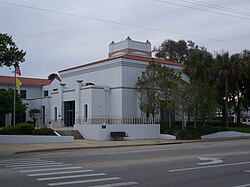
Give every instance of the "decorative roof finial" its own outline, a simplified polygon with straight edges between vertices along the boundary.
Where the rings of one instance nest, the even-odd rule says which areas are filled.
[[[128,36],[126,40],[130,40],[132,39]]]

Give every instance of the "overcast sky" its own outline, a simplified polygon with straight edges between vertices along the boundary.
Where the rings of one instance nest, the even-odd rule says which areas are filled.
[[[22,77],[30,77],[47,78],[48,74],[55,73],[63,69],[107,58],[108,52],[108,46],[112,40],[116,42],[126,39],[128,35],[133,39],[139,41],[144,41],[149,40],[153,46],[158,46],[166,39],[171,39],[177,41],[181,39],[194,41],[198,45],[206,47],[210,52],[219,51],[228,51],[232,54],[246,49],[250,49],[250,0],[244,0],[165,0],[85,0],[34,0],[0,0],[0,33],[7,33],[12,36],[18,47],[25,50],[27,54],[25,62],[21,64]],[[12,75],[11,70],[3,66],[0,70],[0,75]]]

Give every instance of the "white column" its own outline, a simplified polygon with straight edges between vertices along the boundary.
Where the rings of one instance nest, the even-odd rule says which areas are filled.
[[[59,121],[61,121],[60,126],[63,127],[65,126],[64,121],[64,96],[63,98],[64,94],[65,93],[63,93],[65,89],[65,85],[67,84],[64,83],[60,83],[61,86],[60,95],[61,111],[60,109],[61,113],[60,116],[61,120]]]
[[[82,114],[82,109],[81,104],[82,106],[81,101],[81,89],[83,80],[77,80],[78,86],[77,84],[76,93],[76,101],[75,103],[77,111],[76,119],[76,123],[81,124]]]

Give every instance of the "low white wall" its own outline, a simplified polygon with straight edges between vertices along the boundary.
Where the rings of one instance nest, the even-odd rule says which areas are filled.
[[[74,129],[79,131],[83,136],[85,139],[94,140],[113,140],[110,136],[110,132],[117,131],[124,131],[130,136],[124,138],[125,140],[146,139],[155,139],[159,138],[160,134],[160,125],[156,124],[137,124],[139,125],[133,124],[134,125],[128,124],[119,125],[117,124],[105,124],[101,125],[89,124],[90,125],[82,124],[75,124]]]
[[[250,133],[244,133],[232,131],[225,131],[223,132],[219,132],[207,135],[201,136],[201,139],[206,139],[221,138],[228,138],[243,137],[250,137]]]
[[[0,144],[13,144],[34,143],[63,143],[72,142],[74,141],[74,137],[72,136],[40,136],[34,135],[36,136],[30,135],[0,135]]]
[[[168,134],[160,134],[159,138],[162,139],[168,139],[175,140],[176,138],[176,136]]]

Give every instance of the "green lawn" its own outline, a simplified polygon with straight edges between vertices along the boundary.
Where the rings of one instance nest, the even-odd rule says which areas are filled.
[[[246,133],[250,133],[250,126],[248,127],[231,127],[227,128],[230,130],[228,131],[234,131]]]

